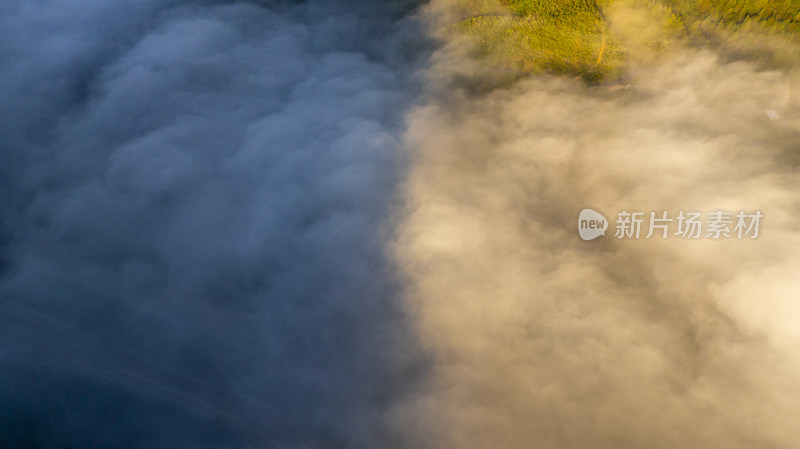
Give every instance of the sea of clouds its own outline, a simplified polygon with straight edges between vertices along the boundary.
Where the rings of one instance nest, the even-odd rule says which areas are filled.
[[[9,0],[0,3],[0,403],[1,448],[180,447],[372,448],[711,449],[791,448],[800,438],[800,325],[800,199],[800,83],[794,65],[757,59],[758,50],[728,51],[665,38],[637,2],[619,1],[606,16],[629,50],[625,78],[618,84],[590,86],[580,80],[541,76],[497,86],[489,68],[469,57],[470,42],[451,32],[461,13],[454,0],[411,1]],[[765,217],[756,240],[614,239],[614,229],[591,243],[578,238],[576,216],[588,206],[614,220],[620,210],[760,210]]]

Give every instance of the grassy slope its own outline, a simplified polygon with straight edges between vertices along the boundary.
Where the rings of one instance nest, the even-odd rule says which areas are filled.
[[[615,0],[461,0],[471,16],[459,24],[460,31],[475,36],[477,40],[476,54],[489,63],[503,70],[519,74],[551,73],[581,77],[592,82],[613,79],[619,75],[624,65],[626,49],[621,38],[611,30],[603,12]],[[651,0],[651,4],[664,8],[663,33],[675,36],[690,34],[700,30],[707,35],[710,29],[719,29],[731,34],[743,29],[765,35],[779,35],[800,36],[800,0]]]
[[[729,57],[735,59],[744,58],[755,62],[764,68],[791,68],[800,66],[800,0],[661,0],[679,19],[688,36],[698,43],[713,46]]]
[[[608,30],[608,26],[596,2],[591,0],[503,0],[491,1],[472,1],[473,16],[460,24],[460,29],[478,38],[478,54],[505,68],[523,73],[539,73],[546,72],[579,76],[592,80],[598,80],[618,70],[623,57],[620,44]]]
[[[800,0],[664,0],[665,4],[673,9],[689,26],[693,21],[710,19],[730,28],[737,28],[749,22],[758,22],[776,31],[782,31],[795,33],[800,32]]]

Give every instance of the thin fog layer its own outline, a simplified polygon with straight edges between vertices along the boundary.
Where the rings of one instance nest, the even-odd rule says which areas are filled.
[[[0,4],[0,279],[0,447],[272,447],[291,444],[309,447],[384,447],[403,443],[405,436],[390,433],[383,420],[387,409],[414,387],[418,374],[416,352],[404,333],[391,273],[386,268],[381,233],[398,174],[398,142],[404,109],[416,89],[412,74],[424,46],[407,2],[282,2],[15,0]]]
[[[446,41],[429,74],[429,95],[410,116],[407,140],[414,162],[404,188],[407,204],[398,224],[397,261],[407,280],[408,308],[422,345],[434,359],[432,394],[409,403],[397,421],[417,428],[435,447],[480,448],[699,448],[720,449],[791,448],[800,440],[800,329],[798,325],[800,273],[800,173],[800,85],[795,72],[760,70],[746,61],[732,62],[715,53],[674,43],[670,51],[647,63],[633,60],[626,83],[591,88],[576,80],[536,78],[484,94],[465,87],[462,74],[475,72],[458,41]],[[673,217],[681,210],[760,210],[764,215],[759,239],[686,241],[674,236],[668,239],[614,239],[614,223],[605,237],[587,243],[577,236],[578,213],[589,206],[614,221],[619,211],[669,211]],[[434,2],[435,23],[448,5]]]

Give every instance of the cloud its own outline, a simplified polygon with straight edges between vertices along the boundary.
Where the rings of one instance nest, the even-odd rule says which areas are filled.
[[[453,1],[433,0],[419,16],[416,1],[326,1],[287,2],[163,1],[14,0],[0,6],[0,149],[0,447],[175,447],[484,448],[792,448],[796,434],[800,331],[795,323],[798,267],[797,138],[800,127],[797,72],[779,41],[762,35],[777,51],[764,57],[738,33],[718,49],[700,48],[665,36],[655,10],[620,1],[605,16],[629,49],[625,84],[589,87],[575,79],[536,77],[497,88],[498,74],[468,56],[469,39],[452,35],[452,24],[466,12]],[[765,217],[759,240],[616,240],[613,226],[590,243],[577,237],[576,217],[588,207],[613,220],[619,210],[761,210]]]
[[[406,142],[415,162],[404,184],[406,204],[400,216],[395,246],[396,260],[407,281],[408,309],[424,349],[430,352],[434,364],[431,394],[409,402],[396,419],[403,423],[418,415],[417,431],[438,447],[569,448],[745,448],[792,447],[800,436],[792,424],[800,415],[795,399],[800,392],[796,300],[800,287],[793,273],[800,269],[796,146],[800,120],[796,72],[759,69],[747,61],[730,61],[709,50],[674,42],[657,58],[630,61],[628,90],[617,86],[588,87],[580,81],[539,77],[479,93],[462,86],[459,75],[471,71],[460,42],[444,40],[430,71],[427,95],[410,115]],[[578,213],[589,206],[611,218],[622,210],[760,210],[766,215],[761,237],[748,241],[615,240],[612,226],[606,237],[587,243],[578,238],[575,226]],[[784,120],[770,122],[763,112],[778,109]],[[434,2],[433,11],[447,9],[447,2]]]
[[[0,82],[4,106],[0,113],[1,193],[0,364],[0,446],[111,447],[207,447],[290,444],[308,447],[384,447],[402,442],[384,423],[384,411],[414,385],[421,360],[404,328],[393,276],[388,270],[381,238],[402,161],[398,152],[403,112],[415,90],[414,72],[427,46],[409,15],[413,2],[302,2],[123,1],[106,4],[77,0],[9,1],[1,7]]]

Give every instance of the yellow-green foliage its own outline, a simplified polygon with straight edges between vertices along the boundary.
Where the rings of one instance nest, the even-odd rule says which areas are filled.
[[[677,18],[685,34],[697,43],[710,44],[729,57],[747,59],[765,68],[796,67],[800,64],[800,54],[797,50],[800,46],[800,0],[659,0],[668,7]]]
[[[785,34],[791,39],[800,39],[800,0],[650,0],[651,7],[661,10],[663,17],[640,29],[627,29],[625,14],[616,16],[615,26],[610,28],[603,11],[620,11],[633,5],[617,0],[459,0],[469,18],[459,23],[459,30],[474,37],[477,43],[475,53],[486,62],[509,74],[551,73],[578,76],[590,81],[613,79],[620,73],[626,54],[623,48],[623,38],[630,54],[641,47],[665,46],[669,39],[689,35],[720,45],[726,42],[735,43],[742,53],[750,52],[765,60],[766,53],[777,52],[756,45],[757,37],[765,42],[779,34]],[[769,60],[794,59],[777,54]],[[728,39],[736,34],[738,39]]]
[[[721,24],[734,29],[746,23],[755,22],[761,23],[772,29],[794,33],[800,33],[800,0],[664,0],[664,3],[671,7],[681,18],[685,25],[690,26],[692,22],[709,18],[717,21]]]
[[[623,57],[621,46],[616,38],[611,34],[596,2],[585,0],[502,0],[494,2],[485,0],[469,0],[469,6],[474,15],[460,24],[460,30],[476,37],[478,43],[477,54],[485,58],[488,62],[521,74],[545,72],[578,76],[594,81],[614,76],[619,70]]]

